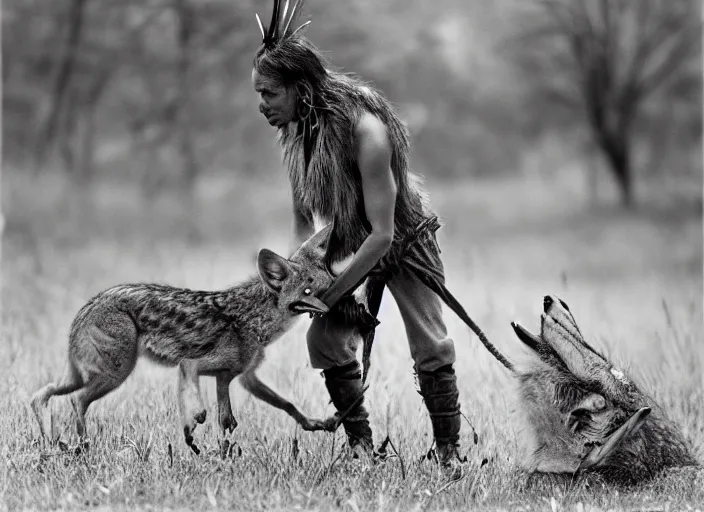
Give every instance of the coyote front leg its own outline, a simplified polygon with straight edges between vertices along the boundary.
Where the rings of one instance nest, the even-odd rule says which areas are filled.
[[[288,413],[305,431],[314,431],[319,430],[334,431],[337,427],[337,419],[333,417],[323,420],[319,420],[308,418],[296,408],[297,407],[281,396],[261,381],[253,371],[242,375],[241,380],[242,386],[257,398],[271,405]]]
[[[233,414],[229,392],[229,385],[236,375],[230,372],[222,372],[216,375],[216,389],[219,414],[219,422],[223,436],[226,436],[228,431],[232,433],[238,424]]]
[[[228,438],[228,433],[231,434],[238,424],[233,414],[229,392],[229,384],[237,374],[235,373],[224,371],[216,374],[216,388],[218,407],[218,412],[221,434],[221,438],[218,442],[220,449],[220,454],[223,459],[227,458],[231,448],[230,440]]]
[[[183,430],[186,443],[196,454],[201,453],[199,449],[193,442],[193,433],[198,423],[203,423],[206,418],[206,412],[200,393],[198,367],[196,361],[184,361],[179,364],[179,372],[178,389],[180,412],[183,426]]]

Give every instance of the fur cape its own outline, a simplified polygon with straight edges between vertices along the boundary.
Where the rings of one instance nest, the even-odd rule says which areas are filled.
[[[409,233],[424,219],[432,215],[427,198],[420,187],[420,178],[409,170],[409,133],[387,99],[371,86],[349,75],[329,70],[320,90],[315,92],[311,114],[304,119],[280,128],[279,137],[291,184],[294,204],[312,224],[314,214],[329,221],[334,219],[335,229],[331,243],[331,261],[339,261],[356,251],[370,232],[370,226],[365,214],[360,172],[356,163],[356,148],[354,144],[354,128],[362,113],[368,112],[376,116],[385,124],[392,147],[391,167],[397,187],[395,211],[395,234],[391,252],[398,250],[400,240]]]

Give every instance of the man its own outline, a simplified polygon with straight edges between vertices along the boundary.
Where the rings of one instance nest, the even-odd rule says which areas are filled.
[[[337,279],[319,299],[331,307],[357,287],[383,256],[399,250],[401,239],[432,214],[418,180],[409,170],[409,142],[407,130],[389,103],[380,93],[361,81],[328,68],[322,54],[301,32],[307,23],[296,28],[293,22],[298,15],[299,1],[289,10],[288,0],[282,11],[280,0],[275,0],[272,20],[266,32],[257,16],[263,39],[254,59],[252,82],[260,97],[259,109],[271,125],[277,128],[292,187],[294,245],[330,222],[334,222],[334,230],[330,244],[331,267]],[[447,337],[440,300],[411,273],[403,268],[386,283],[402,314],[421,392],[430,415],[440,464],[453,478],[460,474],[457,450],[460,430],[459,396],[454,371],[455,354],[453,341]],[[313,320],[306,337],[312,366],[322,369],[329,394],[337,411],[346,411],[363,393],[361,374],[356,352],[360,339],[359,330],[339,322],[327,315]],[[361,401],[344,422],[350,448],[356,456],[373,454],[372,434],[366,409]],[[435,273],[442,273],[442,264],[434,235],[420,241],[427,261]]]

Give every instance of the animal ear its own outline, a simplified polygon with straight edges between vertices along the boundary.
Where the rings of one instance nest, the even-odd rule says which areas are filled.
[[[511,325],[518,338],[527,346],[537,353],[540,353],[544,348],[546,344],[542,338],[533,334],[528,331],[522,326],[516,322],[511,322]]]
[[[590,431],[590,426],[594,420],[594,416],[607,409],[607,403],[604,397],[595,393],[590,393],[582,399],[570,410],[565,424],[573,433],[585,429]]]
[[[582,410],[589,413],[597,413],[606,409],[607,403],[602,395],[595,393],[590,393],[582,399],[574,406],[570,412],[572,414],[578,411]]]
[[[570,373],[582,381],[589,383],[599,383],[610,398],[619,398],[627,401],[627,396],[622,390],[630,385],[621,373],[613,368],[606,358],[591,346],[584,338],[572,314],[564,302],[554,296],[545,296],[544,301],[544,313],[541,318],[541,337],[565,364]]]
[[[306,248],[314,252],[319,257],[322,259],[326,257],[328,253],[333,232],[334,232],[334,221],[310,237],[304,244]]]
[[[265,285],[274,292],[280,292],[284,282],[291,273],[291,268],[287,260],[281,256],[267,249],[261,249],[257,258],[257,267],[259,275]]]

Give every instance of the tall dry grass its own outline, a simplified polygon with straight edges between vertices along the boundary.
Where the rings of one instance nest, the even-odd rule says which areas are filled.
[[[288,416],[252,398],[236,383],[230,388],[238,426],[233,457],[223,461],[218,455],[214,380],[202,379],[209,419],[195,433],[205,453],[197,458],[184,444],[177,414],[174,371],[142,362],[124,386],[91,407],[87,418],[92,447],[81,454],[41,446],[28,406],[29,395],[64,369],[67,329],[78,308],[94,293],[117,282],[153,281],[200,289],[223,288],[253,273],[255,252],[262,247],[286,251],[289,210],[285,178],[269,177],[267,182],[232,180],[205,182],[199,190],[198,237],[186,236],[182,206],[167,198],[146,208],[128,186],[105,185],[87,199],[49,179],[39,182],[9,172],[3,192],[7,222],[2,249],[2,348],[0,390],[0,502],[6,509],[159,508],[180,509],[229,508],[245,510],[441,510],[446,509],[523,510],[682,509],[704,503],[704,481],[700,473],[675,473],[628,491],[575,482],[571,485],[531,480],[519,468],[516,434],[522,427],[513,420],[513,382],[458,319],[447,315],[448,329],[455,340],[462,409],[467,418],[460,441],[468,458],[466,478],[446,490],[431,463],[420,460],[431,445],[430,423],[413,380],[412,365],[400,317],[389,295],[383,301],[367,400],[377,443],[389,436],[401,456],[369,470],[338,456],[344,442],[343,435],[303,433]],[[521,360],[523,350],[508,325],[514,318],[528,327],[537,326],[543,294],[555,293],[568,302],[586,336],[656,397],[693,442],[700,460],[704,454],[704,349],[702,345],[702,225],[696,191],[668,202],[648,199],[639,212],[628,214],[611,207],[589,208],[572,180],[536,181],[470,182],[430,187],[431,196],[446,225],[439,233],[449,286],[493,342],[512,359]],[[290,334],[270,348],[260,375],[309,413],[321,417],[332,412],[321,376],[310,367],[303,339],[308,320],[303,318]],[[61,397],[50,404],[64,439],[71,445],[73,433],[68,401]]]

